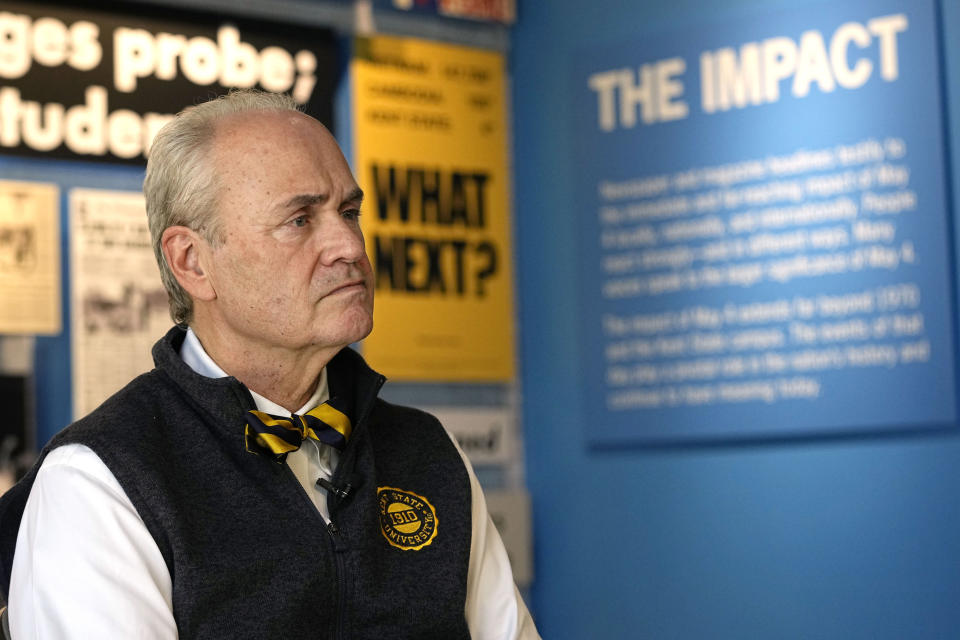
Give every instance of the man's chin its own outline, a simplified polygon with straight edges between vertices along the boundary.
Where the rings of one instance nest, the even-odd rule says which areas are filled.
[[[371,317],[368,323],[365,328],[358,332],[358,336],[351,342],[358,342],[364,339],[372,333],[373,327],[373,322]]]
[[[364,339],[372,332],[373,324],[372,314],[364,313],[352,319],[345,328],[344,334],[345,344],[351,344],[356,343]]]

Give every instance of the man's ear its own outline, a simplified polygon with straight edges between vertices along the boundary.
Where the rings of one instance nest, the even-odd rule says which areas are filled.
[[[169,267],[179,283],[194,299],[208,301],[216,298],[216,292],[213,285],[203,267],[202,254],[209,250],[209,244],[195,231],[184,226],[172,226],[165,229],[161,237],[161,248]]]

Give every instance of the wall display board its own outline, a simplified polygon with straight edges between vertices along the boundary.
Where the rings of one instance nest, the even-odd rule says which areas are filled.
[[[505,23],[514,23],[516,14],[516,5],[515,0],[375,0],[375,7],[381,8],[437,15],[445,17],[482,20]]]
[[[138,375],[154,368],[150,348],[171,326],[166,292],[163,287],[151,244],[143,196],[139,193],[74,188],[70,193],[70,254],[72,345],[73,413],[75,420],[84,416]]]
[[[372,365],[394,380],[509,381],[514,375],[513,288],[503,56],[486,51],[406,39],[381,37],[356,40],[351,70],[353,93],[354,167],[365,196],[362,222],[376,281],[374,331],[363,343],[364,354]]]
[[[54,184],[1,180],[0,185],[0,333],[56,334],[61,330],[59,190]]]
[[[222,17],[195,14],[175,21],[167,18],[168,11],[138,5],[136,15],[3,0],[0,4],[0,150],[20,154],[142,162],[153,136],[172,115],[184,107],[237,87],[253,87],[290,94],[312,115],[328,125],[332,120],[332,100],[337,64],[334,38],[329,30],[258,22],[235,21],[224,24]]]
[[[507,464],[517,456],[516,443],[516,420],[511,410],[503,407],[480,407],[428,406],[421,408],[437,418],[451,434],[474,466]]]
[[[644,34],[629,42],[591,44],[572,59],[577,172],[572,178],[581,219],[581,339],[587,440],[594,445],[698,439],[818,435],[950,425],[956,420],[954,322],[937,27],[934,0],[842,0],[707,24],[698,22],[679,32]]]

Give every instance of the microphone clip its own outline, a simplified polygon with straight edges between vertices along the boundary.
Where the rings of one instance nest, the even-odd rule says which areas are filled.
[[[332,493],[342,500],[347,498],[353,490],[353,486],[348,482],[342,487],[338,487],[325,478],[321,477],[317,480],[316,484],[326,490]]]

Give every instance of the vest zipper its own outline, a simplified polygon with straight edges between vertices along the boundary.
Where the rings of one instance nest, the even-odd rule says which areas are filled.
[[[343,638],[343,626],[346,609],[346,601],[347,597],[346,588],[346,565],[343,555],[347,548],[341,529],[331,519],[327,525],[326,529],[330,537],[333,548],[336,565],[336,576],[338,595],[338,609],[336,621],[335,636],[338,640]]]

